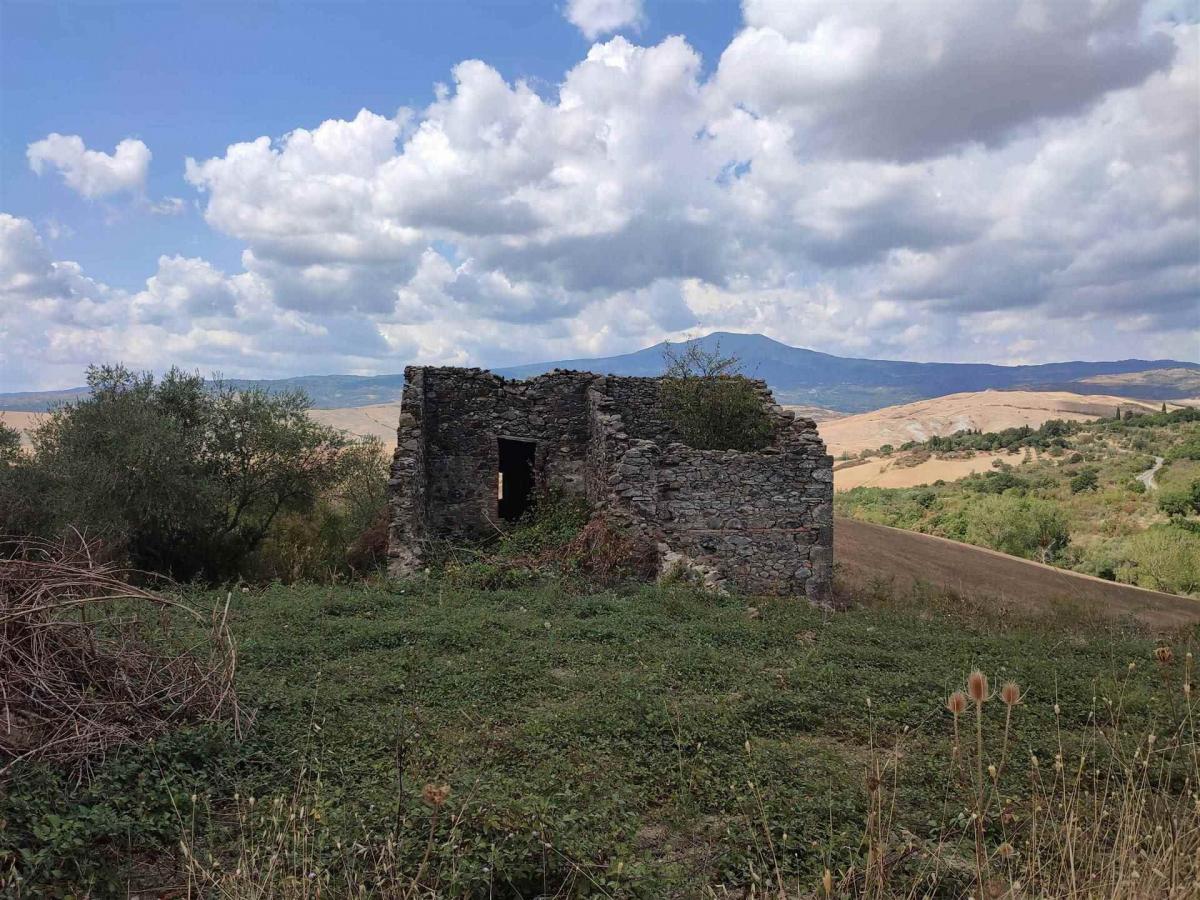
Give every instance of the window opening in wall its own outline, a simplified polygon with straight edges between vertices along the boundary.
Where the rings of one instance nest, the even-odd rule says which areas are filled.
[[[503,438],[498,438],[498,467],[497,490],[499,516],[506,521],[516,521],[532,506],[534,481],[533,470],[536,444],[531,441]]]

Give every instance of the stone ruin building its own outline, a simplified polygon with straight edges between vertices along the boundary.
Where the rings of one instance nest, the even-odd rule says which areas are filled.
[[[757,593],[804,596],[816,603],[828,602],[832,568],[832,463],[814,423],[777,406],[765,382],[751,381],[772,422],[773,435],[767,448],[753,452],[696,449],[681,443],[663,412],[659,378],[605,376],[561,369],[523,381],[507,380],[485,370],[447,367],[407,367],[391,481],[390,572],[401,576],[421,570],[431,541],[467,542],[491,535],[520,518],[546,487],[586,497],[592,510],[657,547],[661,572],[681,567],[699,574],[710,585]]]

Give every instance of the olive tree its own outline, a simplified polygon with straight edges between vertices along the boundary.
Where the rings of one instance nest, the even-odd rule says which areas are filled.
[[[1049,563],[1064,551],[1071,539],[1066,514],[1052,501],[1011,494],[981,496],[966,512],[966,537],[969,542],[1010,554]]]
[[[135,565],[181,577],[227,578],[260,542],[281,512],[307,509],[337,476],[340,450],[347,442],[340,432],[312,421],[306,396],[295,391],[236,390],[222,382],[208,383],[198,375],[173,369],[159,379],[118,366],[95,366],[88,369],[89,396],[56,409],[34,433],[34,467],[42,477],[47,512],[56,528],[76,527],[98,533],[124,546]]]
[[[1164,526],[1151,529],[1131,537],[1127,547],[1128,563],[1118,571],[1119,577],[1145,587],[1176,594],[1195,594],[1200,591],[1200,535],[1186,529],[1172,526]]]

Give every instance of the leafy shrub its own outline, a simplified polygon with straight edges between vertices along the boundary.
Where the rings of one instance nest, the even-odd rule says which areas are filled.
[[[1117,572],[1119,580],[1170,593],[1189,594],[1200,592],[1200,535],[1186,529],[1172,526],[1158,526],[1130,538],[1125,549],[1126,561]]]
[[[552,488],[541,493],[534,504],[524,515],[516,527],[506,532],[499,541],[498,553],[510,557],[536,555],[546,550],[563,546],[575,538],[587,523],[590,515],[588,504],[584,498],[566,493]]]
[[[479,589],[512,589],[528,587],[543,578],[555,578],[597,586],[610,586],[622,581],[653,579],[657,573],[657,552],[653,543],[638,539],[623,528],[616,527],[600,516],[592,517],[585,499],[553,490],[542,495],[516,526],[506,532],[488,549],[461,552],[449,559],[444,570],[445,578],[457,587]]]
[[[966,538],[970,542],[1013,555],[1034,559],[1047,563],[1063,552],[1070,540],[1069,529],[1066,516],[1056,503],[1035,498],[1003,495],[983,497],[966,510]]]
[[[1074,552],[1070,568],[1075,571],[1112,581],[1117,580],[1117,573],[1124,559],[1122,554],[1123,542],[1115,542],[1110,540],[1099,542],[1082,549],[1072,548]]]
[[[1085,468],[1072,477],[1070,483],[1071,492],[1076,494],[1088,491],[1093,491],[1097,489],[1098,485],[1098,471],[1092,468]]]
[[[1159,508],[1170,517],[1184,517],[1195,514],[1200,514],[1200,479],[1196,479],[1186,488],[1170,490],[1163,490],[1158,501]]]
[[[10,465],[17,461],[21,452],[21,437],[19,432],[0,421],[0,465]]]
[[[1184,440],[1177,444],[1169,450],[1167,455],[1169,459],[1184,460],[1200,460],[1200,434],[1193,433]]]
[[[48,516],[44,500],[47,486],[42,473],[36,470],[29,455],[22,452],[20,433],[0,422],[0,534],[15,536],[28,536],[42,533],[48,525]]]
[[[257,577],[292,582],[302,580],[330,580],[369,572],[380,567],[386,558],[388,518],[388,465],[381,442],[375,437],[344,445],[338,456],[334,480],[319,496],[311,509],[291,512],[277,518],[253,558],[251,570]]]
[[[861,486],[838,494],[836,500],[840,512],[851,515],[862,520],[900,528],[924,530],[921,525],[928,511],[937,508],[937,493],[927,488],[903,489],[888,489],[875,487]]]
[[[150,373],[135,374],[120,366],[90,367],[88,373],[89,397],[57,408],[33,434],[35,468],[52,530],[82,527],[124,544],[134,565],[179,577],[220,579],[236,573],[247,556],[258,547],[280,514],[311,509],[322,492],[337,480],[344,436],[308,418],[309,403],[302,393],[236,389],[173,369],[157,382]]]
[[[734,450],[753,451],[767,446],[772,436],[772,424],[753,384],[739,373],[738,358],[722,356],[719,349],[710,353],[693,341],[677,352],[668,345],[664,352],[666,369],[661,389],[661,399],[667,419],[684,442],[698,449]]]
[[[986,472],[973,474],[964,479],[964,486],[981,493],[992,494],[1001,494],[1011,491],[1024,493],[1029,487],[1028,482],[1013,471],[1011,466],[1002,464],[994,469]],[[1001,461],[995,459],[994,463]]]

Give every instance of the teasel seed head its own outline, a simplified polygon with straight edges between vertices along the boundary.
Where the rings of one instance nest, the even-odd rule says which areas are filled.
[[[971,672],[968,678],[967,684],[969,697],[977,704],[981,704],[987,700],[989,695],[989,688],[987,676],[981,670],[976,670]]]
[[[1001,690],[1001,699],[1007,706],[1012,707],[1020,703],[1021,697],[1021,692],[1018,684],[1014,681],[1010,681],[1005,683]]]
[[[451,790],[450,785],[447,784],[437,785],[430,783],[425,785],[422,791],[422,799],[429,806],[436,809],[444,805],[450,796]]]

